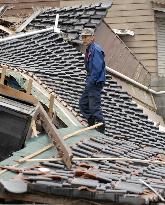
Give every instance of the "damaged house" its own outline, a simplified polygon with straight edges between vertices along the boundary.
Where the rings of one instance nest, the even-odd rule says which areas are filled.
[[[165,45],[164,32],[165,28],[164,23],[164,16],[165,0],[124,0],[126,1],[118,0],[113,0],[111,8],[109,8],[105,19],[106,22],[112,29],[124,42],[134,55],[143,65],[150,74],[151,81],[150,82],[150,87],[156,91],[161,91],[165,90],[164,69],[164,43]],[[158,114],[164,116],[164,96],[162,92],[160,95],[156,93],[155,99],[158,109]],[[65,6],[80,4],[80,2],[84,5],[90,1],[84,0],[81,1],[77,0],[68,0],[66,1],[62,1],[60,5]],[[117,70],[121,73],[125,74],[122,69],[124,68],[114,65],[110,67]],[[117,43],[113,41],[113,48],[119,47]],[[132,79],[133,77],[130,72],[130,74],[126,74]],[[120,56],[120,52],[116,54]]]
[[[0,199],[11,199],[29,202],[43,203],[80,204],[108,204],[112,203],[119,204],[132,204],[136,205],[149,204],[156,204],[164,202],[165,192],[165,167],[164,163],[165,149],[165,133],[161,131],[154,124],[154,120],[164,125],[163,118],[156,113],[156,105],[152,95],[148,90],[140,88],[118,75],[119,71],[112,71],[112,65],[109,59],[118,58],[114,55],[121,49],[123,54],[114,68],[123,66],[125,76],[129,75],[126,67],[132,68],[132,78],[145,86],[150,85],[150,74],[143,65],[132,53],[120,38],[112,32],[111,28],[105,23],[104,19],[111,4],[96,3],[91,5],[49,9],[41,13],[26,26],[26,33],[14,35],[0,40],[0,61],[2,69],[0,92],[2,96],[1,106],[13,113],[21,113],[22,119],[26,114],[25,123],[29,123],[26,131],[21,135],[13,133],[16,138],[22,140],[20,147],[0,162]],[[106,122],[106,130],[105,135],[98,133],[95,129],[83,130],[86,124],[79,111],[78,102],[84,86],[85,72],[84,68],[83,49],[80,43],[79,34],[84,27],[95,27],[95,34],[97,39],[106,51],[107,77],[106,85],[103,91],[102,100],[102,106]],[[118,46],[113,52],[109,52],[112,41],[106,43],[99,32],[101,28],[105,30],[105,35],[109,35]],[[59,25],[63,35],[54,32],[54,21],[56,14],[60,14]],[[38,112],[38,105],[44,107],[48,114],[42,109],[39,117],[40,125],[37,121]],[[7,93],[3,80],[4,76],[8,76],[7,88],[11,91]],[[11,78],[16,85],[17,91],[11,86]],[[29,134],[29,131],[33,126],[33,134]],[[30,92],[28,84],[31,80]],[[52,94],[54,100],[50,101]],[[1,134],[5,137],[3,129]],[[144,82],[144,74],[147,80]],[[14,94],[19,91],[19,95]],[[22,124],[24,122],[19,118]]]

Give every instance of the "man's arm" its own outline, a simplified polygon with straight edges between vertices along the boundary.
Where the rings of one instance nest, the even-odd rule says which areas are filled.
[[[96,84],[97,84],[97,82],[100,76],[100,74],[103,68],[104,62],[104,54],[101,52],[103,51],[95,50],[92,57],[92,69],[90,82]]]

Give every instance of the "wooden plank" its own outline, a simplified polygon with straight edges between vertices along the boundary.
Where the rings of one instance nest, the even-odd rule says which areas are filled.
[[[147,66],[148,65],[145,66],[148,71],[152,73],[157,73],[157,66]],[[155,64],[157,65],[157,63]]]
[[[123,0],[125,1],[121,0],[113,0],[113,4],[115,5],[128,4],[145,4],[143,3],[148,4],[151,3],[147,0]]]
[[[81,129],[72,133],[66,135],[62,138],[65,140],[79,134],[83,132],[87,131],[100,127],[102,124],[103,126],[103,123],[100,123],[96,124],[92,126],[84,128]]]
[[[126,42],[125,40],[126,45],[130,48],[134,48],[138,47],[142,48],[143,47],[155,47],[156,46],[156,42],[154,41],[143,41],[129,42],[130,41]]]
[[[36,138],[38,135],[35,121],[36,120],[32,119],[31,126],[33,133],[33,134]]]
[[[156,28],[141,28],[137,29],[135,28],[134,30],[136,34],[142,34],[155,35],[156,34],[155,29]]]
[[[76,1],[72,0],[73,1],[64,0],[65,1],[60,1],[60,7],[69,6],[81,5],[88,4],[88,5],[92,3],[98,2],[98,0],[80,0],[82,1],[78,0],[74,0]]]
[[[114,10],[121,11],[119,10],[123,11],[122,10],[129,11],[132,10],[130,11],[135,10],[147,10],[152,9],[152,6],[148,4],[131,4],[127,5],[129,4],[125,4],[123,5],[112,5],[112,9]]]
[[[153,68],[153,66],[157,67],[157,61],[155,60],[142,60],[142,63],[146,66],[152,66]]]
[[[1,30],[8,34],[15,34],[15,32],[8,28],[4,26],[0,25],[0,30]]]
[[[6,74],[7,67],[5,66],[4,65],[2,71],[1,75],[0,84],[2,84],[3,86],[5,78]]]
[[[110,24],[109,22],[109,24],[112,29],[117,29],[115,28],[120,29],[128,29],[133,30],[136,36],[139,35],[156,35],[155,28],[137,28],[139,29],[135,28],[131,28],[128,24],[121,24],[121,27],[119,27],[119,24]],[[106,23],[107,22],[106,20],[108,19],[105,19]]]
[[[136,57],[141,60],[157,60],[157,54],[149,54],[145,53],[147,54],[136,54]]]
[[[152,54],[157,54],[157,48],[155,47],[147,47],[143,48],[132,48],[130,49],[134,52],[132,53],[141,54],[147,54],[145,53]]]
[[[139,159],[135,158],[119,157],[96,157],[98,158],[94,157],[73,157],[73,162],[74,160],[77,161],[101,161],[99,160],[108,161],[118,161],[137,162],[153,164],[157,164],[164,165],[165,163],[165,161],[163,160],[155,160]],[[33,162],[37,161],[40,162],[46,162],[48,161],[53,162],[60,161],[63,159],[61,158],[47,158],[43,159],[31,159],[26,161]]]
[[[118,29],[123,29],[121,28],[126,29],[131,29],[129,30],[138,29],[151,29],[151,28],[155,29],[155,25],[154,22],[137,22],[125,23],[127,22],[123,23],[118,22],[120,23],[111,23],[111,19],[109,18],[105,18],[105,20],[109,25],[110,23],[110,26],[114,24],[115,24],[115,28]]]
[[[27,88],[26,92],[29,96],[31,93],[33,81],[33,79],[29,79]]]
[[[49,108],[48,115],[52,120],[53,116],[54,110],[53,111],[55,97],[52,93],[50,96],[49,104]]]
[[[118,17],[125,17],[134,16],[132,17],[139,16],[154,16],[154,11],[152,10],[138,10],[128,11],[130,12],[126,11],[119,11],[113,10],[113,7],[110,9],[109,10],[106,17],[111,17],[109,18]]]
[[[69,147],[66,146],[63,139],[58,132],[56,128],[53,124],[51,119],[50,119],[48,115],[40,103],[38,103],[39,106],[36,112],[36,114],[38,113],[40,117],[42,124],[43,127],[52,141],[53,143],[56,147],[59,153],[59,154],[62,158],[67,167],[70,169],[72,165],[71,161],[72,157],[72,153]]]
[[[111,17],[110,20],[111,24],[115,24],[116,22],[116,24],[121,23],[138,23],[142,22],[142,23],[146,22],[144,23],[149,22],[153,22],[155,21],[154,16],[148,16],[150,17],[146,16],[139,16],[133,17],[135,16],[131,16],[129,17]]]
[[[14,89],[4,85],[0,85],[0,94],[6,96],[19,100],[30,103],[31,104],[36,105],[38,104],[38,100],[34,97],[18,90]]]
[[[38,155],[44,152],[54,146],[53,144],[48,144],[48,145],[44,147],[29,155],[17,161],[18,163],[22,163],[29,159],[30,159],[37,156]]]

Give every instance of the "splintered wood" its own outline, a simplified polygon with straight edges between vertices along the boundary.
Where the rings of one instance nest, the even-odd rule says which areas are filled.
[[[100,123],[96,124],[92,126],[80,129],[80,130],[74,132],[64,136],[63,139],[65,140],[79,134],[83,132],[91,130],[96,128],[102,125],[103,125],[103,123]]]
[[[3,67],[0,80],[0,84],[2,84],[3,86],[5,78],[6,74],[7,67]]]

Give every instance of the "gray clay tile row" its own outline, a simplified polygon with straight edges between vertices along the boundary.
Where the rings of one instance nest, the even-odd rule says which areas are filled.
[[[153,159],[159,154],[164,154],[165,141],[164,138],[165,134],[159,131],[148,119],[132,100],[130,96],[118,86],[116,82],[111,79],[111,75],[107,72],[107,80],[102,97],[102,106],[106,121],[106,135],[100,140],[91,136],[90,140],[81,142],[72,147],[73,155],[79,157],[124,157],[142,159]],[[80,115],[78,104],[79,98],[83,90],[84,84],[85,73],[82,55],[73,47],[65,42],[58,35],[50,32],[35,35],[30,38],[16,39],[5,43],[1,43],[1,52],[0,59],[1,63],[7,63],[14,67],[20,68],[31,72],[41,80],[45,84],[49,87],[75,111]],[[73,191],[81,186],[85,186],[103,191],[104,194],[112,192],[131,193],[137,193],[138,189],[143,191],[144,186],[140,188],[133,185],[140,184],[139,177],[153,184],[151,185],[160,190],[164,188],[162,184],[165,176],[164,170],[164,166],[154,164],[152,165],[137,162],[139,163],[107,161],[91,161],[86,163],[96,168],[97,172],[97,180],[91,181],[91,179],[83,179],[64,173],[68,171],[65,166],[54,162],[53,170],[57,171],[62,170],[65,177],[60,181],[52,181],[45,179],[38,178],[38,180],[28,179],[35,181],[31,187],[39,189],[44,187],[50,186],[54,187],[52,191],[56,188],[61,188],[68,193],[67,187],[71,187]],[[79,162],[75,162],[75,168],[79,167]],[[118,185],[115,183],[121,180],[122,183]],[[49,164],[43,166],[51,166]],[[95,171],[91,168],[93,173]]]
[[[93,4],[86,6],[77,6],[73,7],[59,8],[49,9],[43,12],[39,15],[27,26],[27,30],[30,29],[43,29],[49,27],[54,26],[54,22],[56,17],[56,13],[60,15],[59,22],[59,26],[62,32],[67,33],[69,39],[73,41],[75,40],[79,40],[79,35],[83,28],[87,28],[88,27],[93,28],[95,29],[106,15],[108,10],[111,6],[111,2],[106,1],[108,2],[106,3],[101,3]]]

